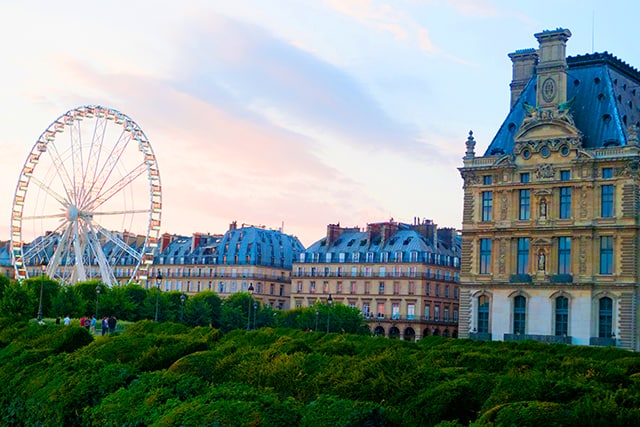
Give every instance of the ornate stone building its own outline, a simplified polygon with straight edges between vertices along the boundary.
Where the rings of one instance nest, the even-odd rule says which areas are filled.
[[[460,261],[460,248],[459,235],[455,229],[446,228],[440,229],[430,220],[421,221],[416,218],[412,225],[392,221],[368,224],[366,230],[361,230],[357,227],[347,228],[334,224],[328,225],[326,236],[310,246],[293,265],[291,283],[291,307],[313,306],[316,302],[326,303],[330,301],[358,308],[374,334],[413,341],[428,335],[458,336],[458,276]]]
[[[638,300],[639,270],[638,249],[640,234],[639,190],[640,150],[638,143],[638,129],[640,125],[640,72],[608,53],[598,53],[566,58],[566,43],[571,35],[570,30],[558,29],[536,34],[540,49],[519,50],[509,55],[513,63],[510,112],[483,156],[475,156],[475,142],[470,131],[463,166],[460,170],[464,183],[460,308],[460,336],[483,339],[504,340],[527,339],[590,345],[615,345],[634,350],[640,350]]]

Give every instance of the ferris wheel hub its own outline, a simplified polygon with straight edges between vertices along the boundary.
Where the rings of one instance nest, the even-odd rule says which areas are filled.
[[[72,221],[76,221],[79,215],[79,211],[77,207],[74,205],[70,205],[68,209],[67,210],[66,216],[67,220]]]

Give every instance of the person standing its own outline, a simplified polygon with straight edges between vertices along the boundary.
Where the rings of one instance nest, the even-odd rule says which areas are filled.
[[[80,328],[85,326],[85,322],[86,318],[84,315],[80,318],[79,323]]]
[[[104,316],[101,323],[102,327],[102,336],[106,335],[109,331],[108,318],[107,316]]]
[[[110,333],[116,331],[116,327],[117,321],[116,317],[112,315],[108,320],[108,325],[109,331]]]
[[[71,321],[69,316],[67,314],[63,320],[63,322],[65,326],[69,326]]]
[[[96,329],[97,320],[95,316],[92,316],[90,324],[90,332],[95,335]]]

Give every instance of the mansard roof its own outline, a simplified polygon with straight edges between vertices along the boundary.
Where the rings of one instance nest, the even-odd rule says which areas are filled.
[[[571,111],[576,127],[582,134],[582,148],[591,149],[617,145],[622,146],[627,145],[629,126],[640,126],[640,73],[634,68],[609,53],[605,52],[576,56],[567,58],[567,100],[571,100]],[[513,154],[514,139],[525,117],[525,104],[536,106],[536,84],[537,77],[534,73],[485,152],[484,156],[496,156],[504,154]]]
[[[214,255],[214,263],[224,265],[249,265],[266,266],[290,269],[293,262],[304,249],[297,237],[291,236],[279,231],[251,226],[228,230],[216,248]]]
[[[379,259],[379,254],[383,252],[395,253],[400,252],[411,253],[409,252],[429,253],[459,257],[460,253],[460,236],[454,235],[454,244],[441,233],[439,235],[437,248],[431,239],[414,229],[408,224],[398,223],[398,230],[384,242],[380,235],[372,236],[369,231],[346,230],[336,240],[328,245],[326,237],[317,241],[306,249],[305,254],[325,254],[329,253],[336,254],[343,253],[348,254],[359,253],[363,254],[373,252]]]

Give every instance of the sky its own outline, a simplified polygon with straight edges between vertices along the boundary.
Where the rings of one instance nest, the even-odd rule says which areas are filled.
[[[477,154],[483,153],[509,111],[511,64],[507,54],[518,49],[537,48],[535,32],[566,27],[573,33],[567,44],[568,55],[608,51],[636,68],[640,67],[640,51],[634,36],[640,4],[634,1],[395,0],[360,0],[108,1],[0,1],[0,76],[0,240],[8,240],[12,204],[19,173],[35,142],[52,121],[72,108],[94,104],[116,109],[132,118],[148,136],[159,166],[163,191],[162,232],[185,235],[196,232],[224,234],[232,221],[275,229],[297,236],[306,247],[326,235],[326,224],[366,227],[367,223],[385,221],[413,222],[414,218],[433,220],[440,227],[461,227],[463,190],[459,171],[469,130],[474,132]]]

